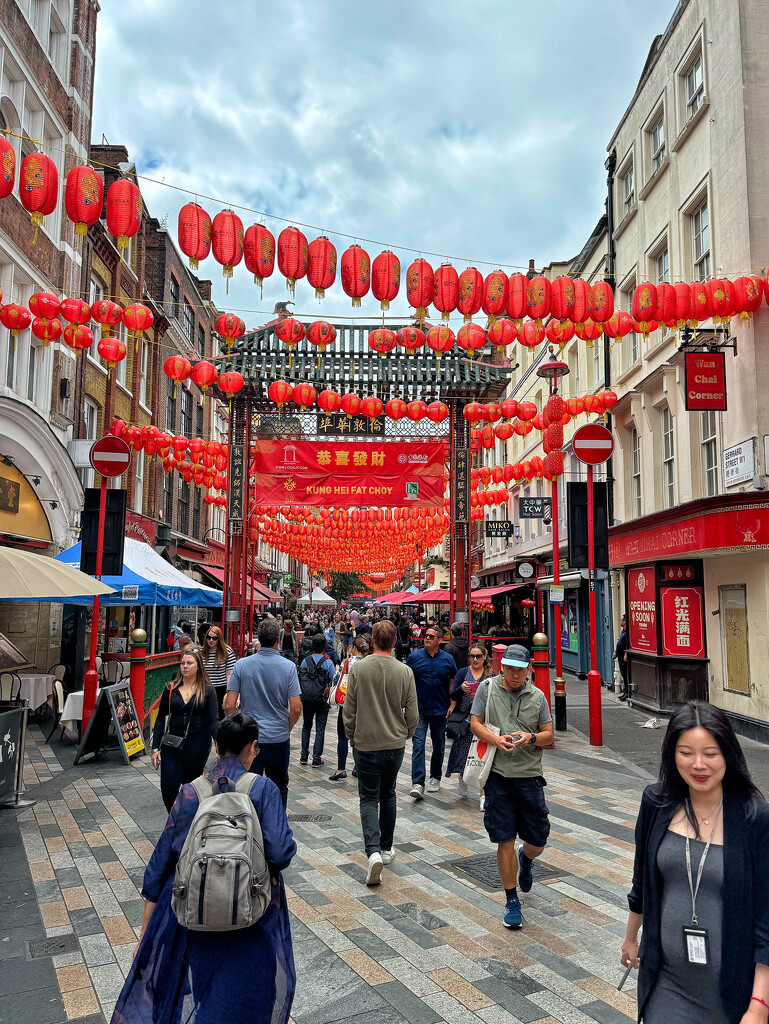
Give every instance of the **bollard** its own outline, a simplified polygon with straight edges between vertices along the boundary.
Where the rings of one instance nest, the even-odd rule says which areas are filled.
[[[135,629],[130,635],[130,688],[141,726],[144,733],[145,715],[144,703],[145,697],[146,649],[147,634],[143,629]]]

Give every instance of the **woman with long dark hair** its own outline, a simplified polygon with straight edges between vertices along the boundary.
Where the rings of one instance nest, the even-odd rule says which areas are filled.
[[[765,1024],[769,1015],[769,876],[765,863],[769,846],[769,807],[752,781],[739,742],[725,713],[711,705],[692,701],[678,709],[671,718],[662,747],[659,781],[645,790],[636,826],[636,851],[632,891],[628,897],[630,912],[621,957],[622,964],[639,968],[638,989],[639,1020],[649,1024]],[[644,927],[639,951],[638,932]]]

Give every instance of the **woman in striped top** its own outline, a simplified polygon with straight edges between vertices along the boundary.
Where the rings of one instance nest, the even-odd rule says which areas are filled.
[[[220,627],[212,626],[208,631],[205,638],[205,648],[202,652],[207,673],[216,693],[219,710],[219,719],[223,718],[222,704],[227,685],[237,660],[233,651],[224,641]]]

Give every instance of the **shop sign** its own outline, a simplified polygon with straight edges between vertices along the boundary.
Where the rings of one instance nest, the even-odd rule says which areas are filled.
[[[660,590],[660,602],[662,622],[662,652],[665,656],[695,658],[705,657],[703,603],[702,588],[692,586],[662,586]]]
[[[551,604],[562,604],[564,600],[564,587],[554,586],[549,587],[549,600]]]
[[[578,592],[571,590],[569,594],[569,598],[560,604],[561,620],[561,648],[572,653],[579,653],[578,615],[577,610]]]
[[[530,562],[520,562],[518,565],[516,570],[519,576],[524,579],[529,579],[534,576],[535,570],[534,565]]]
[[[486,520],[485,525],[485,535],[487,539],[509,539],[513,532],[513,525],[511,521],[507,520],[502,522],[490,520]]]
[[[19,483],[15,480],[0,476],[0,510],[5,512],[17,514],[19,511],[19,496],[20,488]]]
[[[721,352],[705,353],[690,352],[685,354],[685,406],[687,411],[697,411],[706,410],[725,411],[727,407],[727,400],[725,372],[725,354]]]
[[[630,569],[627,573],[628,597],[628,630],[630,649],[656,654],[657,648],[655,573],[653,565]]]
[[[228,501],[228,513],[230,522],[243,522],[243,508],[245,485],[245,455],[244,444],[231,444],[230,450],[229,494]]]
[[[542,519],[551,517],[552,501],[551,497],[538,497],[519,497],[519,518],[528,519]]]
[[[470,475],[469,458],[469,449],[464,447],[455,449],[454,467],[455,471],[455,523],[460,524],[467,524],[469,520],[470,505],[469,500],[469,479]]]
[[[338,413],[321,414],[317,415],[317,434],[332,436],[353,435],[376,436],[385,436],[385,416],[380,416],[371,418],[364,416],[349,416],[345,413]]]
[[[130,510],[126,510],[125,529],[125,536],[137,539],[153,547],[155,546],[156,538],[156,521],[146,516],[137,513]]]
[[[728,487],[747,481],[752,481],[755,472],[754,463],[754,439],[750,439],[723,451],[723,470],[724,486]]]

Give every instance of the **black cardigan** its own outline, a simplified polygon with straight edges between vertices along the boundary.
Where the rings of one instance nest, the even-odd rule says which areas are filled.
[[[169,686],[165,687],[160,700],[153,732],[152,747],[154,751],[160,748],[165,728],[166,719],[170,713],[169,732],[178,736],[192,735],[202,732],[210,732],[211,737],[215,742],[219,723],[218,705],[215,691],[211,685],[206,685],[204,701],[198,702],[194,696],[185,704],[176,684],[172,694]]]
[[[769,965],[769,872],[766,867],[769,854],[769,804],[759,801],[753,820],[746,820],[748,805],[743,797],[724,788],[723,832],[724,893],[722,919],[722,957],[720,977],[720,989],[726,1014],[730,1024],[738,1024],[749,1005],[756,963]],[[629,910],[643,915],[643,929],[640,953],[641,964],[638,981],[639,1021],[657,979],[661,962],[661,926],[662,882],[657,866],[657,854],[677,807],[665,803],[657,786],[649,786],[644,792],[635,830],[636,849],[632,890],[628,896]]]

